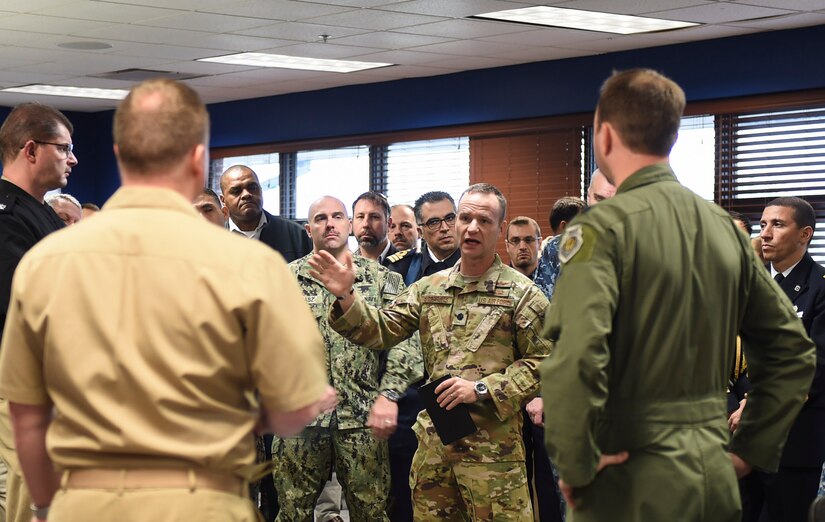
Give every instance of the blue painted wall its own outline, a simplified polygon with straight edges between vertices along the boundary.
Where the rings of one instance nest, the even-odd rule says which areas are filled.
[[[425,128],[565,114],[592,110],[597,99],[599,86],[614,68],[649,67],[666,73],[684,88],[689,101],[695,101],[825,87],[825,67],[814,66],[811,60],[825,53],[825,26],[765,33],[571,59],[465,72],[435,77],[400,80],[209,105],[212,122],[211,147],[223,147]],[[75,139],[80,163],[73,174],[67,190],[85,201],[103,202],[118,186],[117,170],[112,152],[111,129],[112,112],[93,113],[66,113],[76,126]]]

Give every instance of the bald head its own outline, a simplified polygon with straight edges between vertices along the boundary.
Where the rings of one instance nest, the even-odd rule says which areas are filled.
[[[587,195],[587,200],[588,206],[592,206],[598,203],[614,196],[616,192],[616,188],[604,175],[598,168],[592,173]]]
[[[313,243],[313,248],[315,252],[326,250],[336,257],[342,254],[347,248],[347,240],[351,230],[351,224],[348,218],[346,205],[338,199],[331,196],[324,196],[313,202],[310,206],[308,212],[308,222],[305,227]]]
[[[221,198],[233,223],[240,229],[244,231],[251,231],[256,229],[260,221],[263,210],[263,204],[262,189],[256,174],[252,169],[243,165],[235,165],[227,169],[221,176],[220,183],[222,193]]]

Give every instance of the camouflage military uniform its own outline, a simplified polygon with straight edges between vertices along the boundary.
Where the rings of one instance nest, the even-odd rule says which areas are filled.
[[[320,416],[297,437],[275,439],[273,443],[274,481],[280,505],[278,521],[311,521],[316,500],[329,476],[334,455],[337,475],[344,492],[353,522],[388,520],[385,513],[389,486],[389,475],[387,442],[373,438],[366,424],[370,409],[379,393],[391,390],[400,395],[409,385],[423,377],[423,367],[420,346],[416,340],[411,340],[386,353],[385,370],[382,374],[382,353],[354,345],[329,328],[327,313],[335,297],[310,275],[307,256],[291,263],[290,268],[296,276],[306,299],[315,315],[327,349],[327,368],[330,382],[338,391],[339,403],[334,412]],[[380,305],[393,299],[404,287],[401,276],[357,255],[354,259],[357,273],[355,287],[371,304]]]
[[[420,413],[414,429],[419,440],[410,478],[416,521],[441,520],[532,520],[532,511],[527,487],[520,407],[538,392],[538,365],[551,349],[551,344],[540,336],[547,300],[529,278],[506,266],[497,255],[493,264],[478,280],[466,280],[459,272],[460,264],[414,283],[392,303],[379,310],[370,306],[360,294],[343,317],[338,307],[333,308],[330,317],[332,327],[354,342],[373,348],[392,346],[419,331],[426,369],[431,379],[437,379],[447,374],[485,383],[489,387],[490,399],[469,404],[469,408],[479,431],[448,446],[441,444],[426,410]]]

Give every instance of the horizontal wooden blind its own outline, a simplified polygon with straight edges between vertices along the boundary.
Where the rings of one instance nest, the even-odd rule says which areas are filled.
[[[543,236],[550,235],[549,214],[556,200],[565,196],[582,197],[582,160],[583,127],[565,129],[510,136],[482,138],[470,138],[470,184],[485,182],[495,185],[506,196],[508,204],[507,220],[522,215],[534,218],[541,227]],[[505,262],[509,262],[502,237],[499,242],[498,250]]]

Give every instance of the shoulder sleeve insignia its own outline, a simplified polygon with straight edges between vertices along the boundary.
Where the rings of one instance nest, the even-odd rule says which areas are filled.
[[[566,228],[563,236],[560,242],[558,255],[561,263],[566,263],[580,250],[583,244],[582,229],[581,225],[573,225]]]
[[[391,263],[395,263],[401,260],[405,257],[411,252],[414,250],[412,249],[408,249],[406,250],[397,252],[392,255],[387,257],[387,261]]]
[[[387,294],[393,297],[399,293],[403,285],[403,281],[400,275],[395,272],[388,272],[386,276],[385,284],[383,290],[384,294]]]

